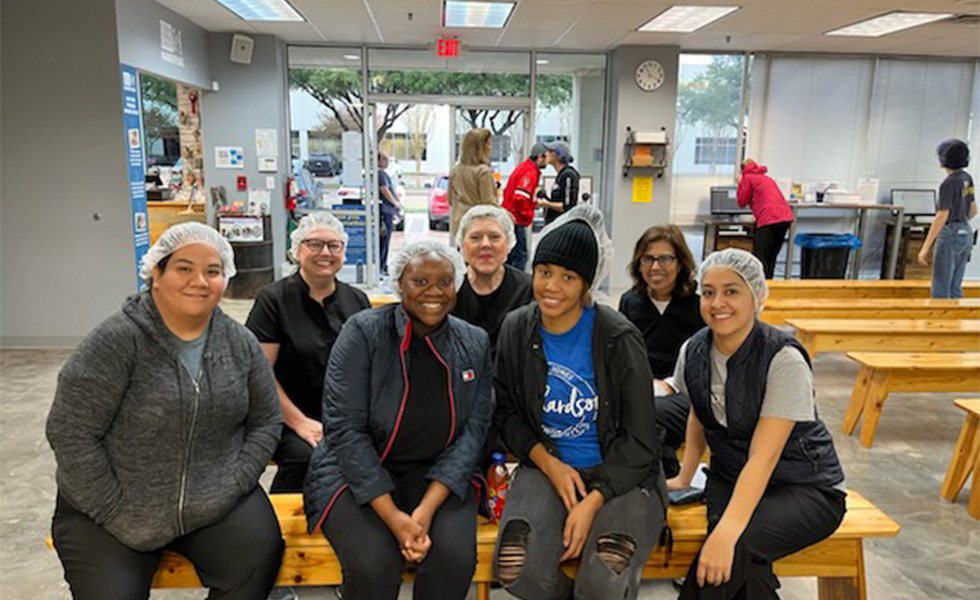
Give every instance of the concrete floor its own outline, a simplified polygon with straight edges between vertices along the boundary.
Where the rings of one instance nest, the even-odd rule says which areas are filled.
[[[857,439],[840,433],[840,423],[858,369],[841,355],[827,354],[817,357],[814,364],[819,410],[835,437],[837,449],[844,464],[848,486],[859,491],[904,527],[898,538],[867,541],[865,548],[869,598],[876,600],[980,599],[980,523],[966,514],[966,490],[954,505],[940,499],[938,493],[964,415],[952,405],[953,394],[893,394],[888,400],[873,449],[862,448]],[[56,555],[45,547],[55,497],[54,458],[44,437],[44,421],[55,390],[57,372],[70,352],[57,350],[0,351],[0,540],[0,597],[9,600],[61,599],[70,597]],[[783,579],[783,599],[816,599],[815,579]],[[646,583],[639,597],[648,600],[665,600],[677,597],[669,582]],[[180,599],[203,598],[202,591],[161,591],[152,593],[154,599]],[[248,312],[250,302],[224,302],[228,314],[240,319]],[[303,590],[301,598],[334,599],[328,589]],[[509,598],[505,592],[494,591],[492,599]],[[402,598],[411,598],[409,585],[403,587]],[[269,483],[268,471],[262,481]]]

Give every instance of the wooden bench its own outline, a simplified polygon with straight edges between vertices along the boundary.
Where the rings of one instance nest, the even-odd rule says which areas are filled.
[[[972,319],[980,318],[980,298],[954,299],[837,299],[815,298],[814,299],[768,300],[760,318],[765,322],[775,325],[784,325],[788,319],[806,318],[811,319],[825,318],[830,319]]]
[[[788,319],[787,324],[796,328],[796,336],[812,357],[821,352],[874,351],[932,352],[980,351],[980,320],[850,319]]]
[[[972,472],[973,478],[967,511],[974,518],[980,520],[980,431],[980,399],[969,399],[967,400],[955,400],[954,404],[966,412],[965,420],[958,438],[948,470],[940,490],[940,496],[951,502],[955,502],[957,496]]]
[[[775,563],[775,573],[785,577],[803,576],[818,577],[819,600],[862,600],[866,598],[866,581],[863,550],[863,539],[895,537],[900,531],[899,525],[855,491],[848,492],[846,516],[837,531],[829,538]],[[322,534],[307,535],[301,496],[297,494],[275,494],[270,496],[279,519],[286,547],[276,585],[293,587],[338,585],[343,582],[339,561]],[[665,548],[657,548],[650,556],[643,572],[643,579],[670,579],[684,576],[706,537],[706,509],[702,503],[669,508],[668,517],[674,540],[669,559]],[[493,579],[492,555],[497,535],[497,525],[481,520],[477,534],[477,565],[473,581],[476,586],[478,600],[487,600]],[[181,555],[167,551],[164,555],[153,581],[153,588],[198,588],[200,583],[191,563]],[[577,566],[574,561],[563,565],[567,573],[574,574]],[[413,575],[410,571],[405,578],[410,581]]]
[[[400,300],[398,296],[394,294],[370,294],[369,299],[372,308],[375,308],[389,304],[399,302]]]
[[[769,299],[792,299],[815,298],[843,299],[884,298],[931,298],[931,283],[928,279],[884,280],[836,280],[820,279],[788,280],[768,280]],[[964,296],[968,298],[980,298],[980,281],[963,281]]]
[[[861,443],[869,449],[872,445],[885,400],[890,392],[969,392],[980,391],[980,352],[948,353],[905,353],[851,352],[846,355],[861,366],[843,422],[843,432],[852,434],[861,418]]]

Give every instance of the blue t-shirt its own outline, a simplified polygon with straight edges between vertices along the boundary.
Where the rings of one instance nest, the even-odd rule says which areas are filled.
[[[542,431],[555,443],[562,461],[575,468],[586,468],[593,467],[603,462],[598,440],[597,419],[599,397],[595,382],[593,361],[591,352],[595,307],[586,307],[577,325],[562,335],[550,334],[541,327],[541,333],[548,370],[542,414]]]

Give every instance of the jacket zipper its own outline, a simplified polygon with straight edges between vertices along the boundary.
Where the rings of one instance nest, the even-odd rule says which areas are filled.
[[[192,379],[195,391],[189,435],[184,457],[184,462],[181,477],[180,495],[178,505],[178,516],[179,534],[185,535],[185,528],[183,514],[186,494],[187,472],[188,472],[191,449],[196,425],[200,401],[200,383],[203,376],[203,365],[197,380]]]
[[[455,404],[452,381],[452,371],[448,365],[436,349],[428,335],[425,339],[430,349],[445,369],[447,373],[447,384],[451,415],[451,425],[449,434],[445,446],[448,447],[452,441],[454,436],[456,423],[456,413]]]

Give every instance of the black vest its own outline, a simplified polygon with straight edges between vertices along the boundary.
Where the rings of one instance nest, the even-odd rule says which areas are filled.
[[[686,348],[684,377],[694,411],[704,427],[705,437],[711,451],[711,473],[729,482],[734,482],[747,462],[751,440],[761,412],[769,366],[772,359],[784,346],[791,346],[800,351],[809,365],[811,360],[802,345],[792,336],[764,323],[756,322],[755,326],[738,350],[728,360],[725,393],[727,427],[722,426],[715,418],[711,409],[711,358],[712,336],[709,328],[702,329],[690,339]],[[770,483],[788,483],[821,485],[830,487],[843,481],[844,477],[829,431],[817,415],[813,421],[797,422],[793,429],[770,479]]]

